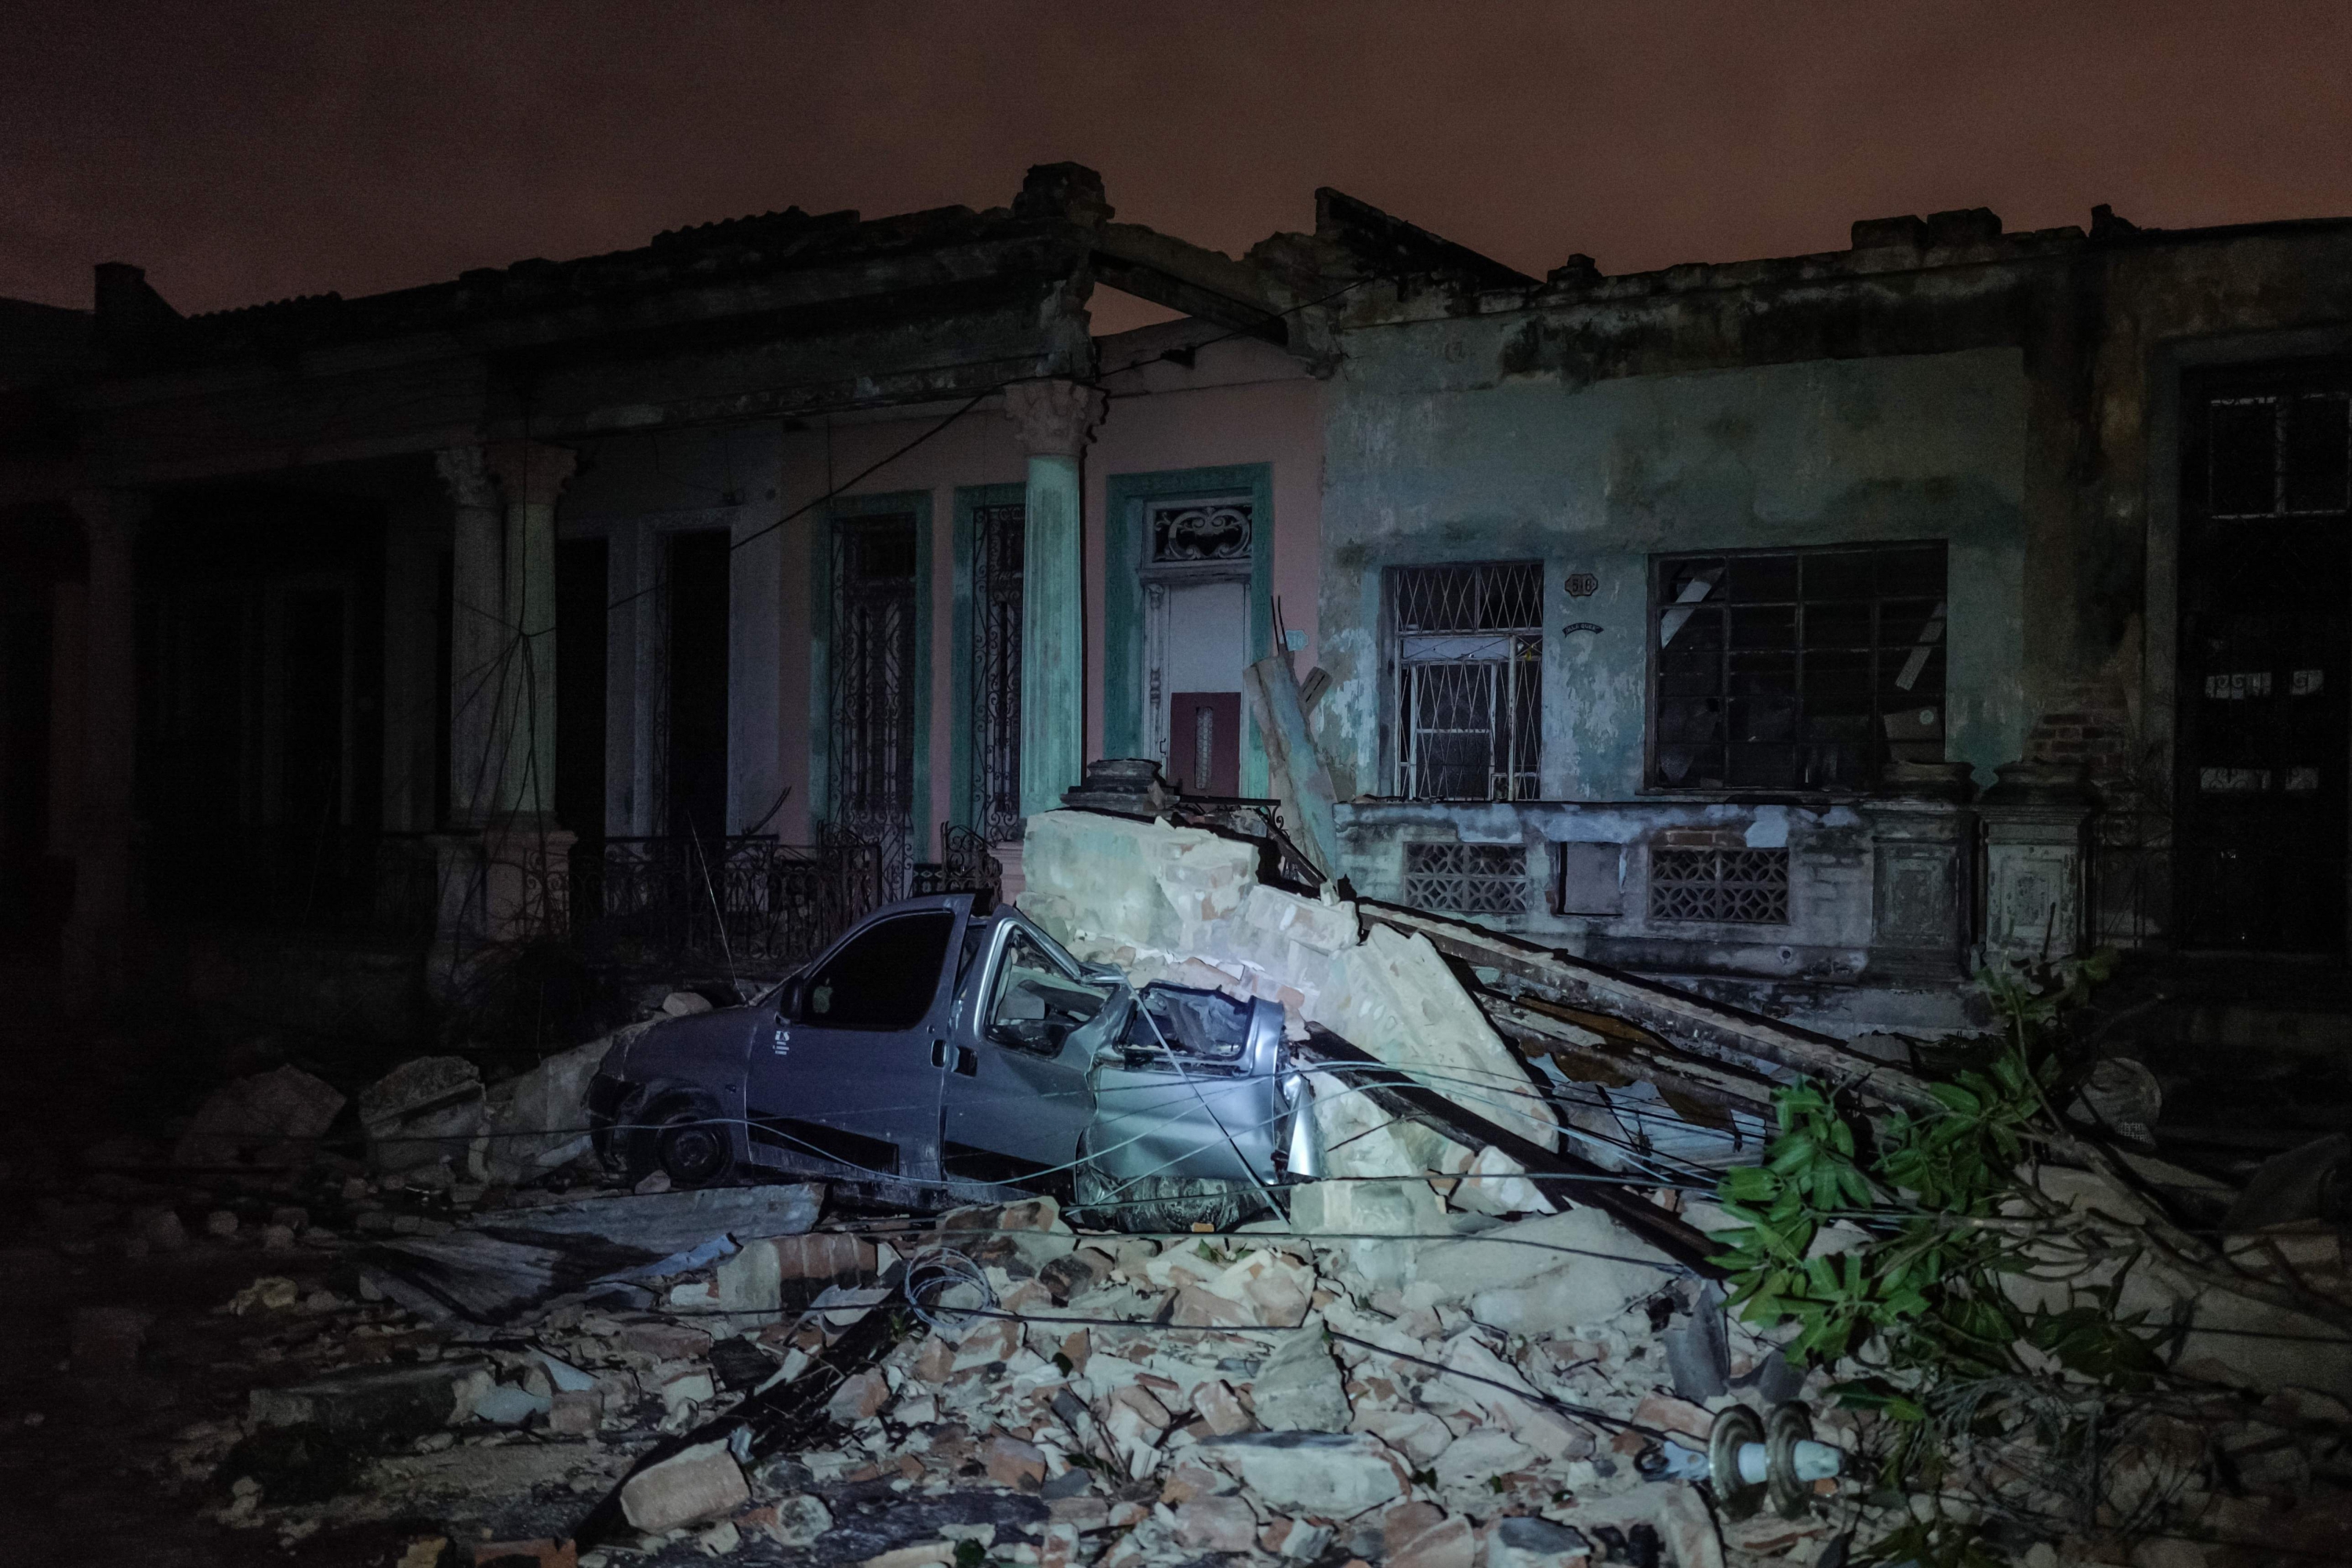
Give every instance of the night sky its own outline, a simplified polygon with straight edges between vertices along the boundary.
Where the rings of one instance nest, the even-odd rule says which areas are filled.
[[[0,294],[87,306],[93,261],[132,260],[183,310],[211,310],[310,291],[374,292],[534,256],[562,258],[641,244],[659,229],[795,205],[885,214],[935,205],[1006,203],[1028,163],[1069,158],[1101,169],[1119,215],[1234,253],[1272,230],[1309,226],[1313,187],[1330,184],[1536,274],[1582,250],[1609,272],[1842,247],[1853,218],[1984,204],[2016,228],[2084,222],[2097,201],[2140,223],[2170,226],[2352,213],[2352,7],[2318,3],[1740,5],[1400,3],[896,4],[882,0],[734,4],[385,3],[36,5],[18,0],[0,29]]]

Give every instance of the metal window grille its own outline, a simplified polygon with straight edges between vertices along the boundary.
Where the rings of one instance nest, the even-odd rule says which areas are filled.
[[[1246,561],[1250,558],[1254,529],[1254,503],[1244,498],[1155,503],[1150,510],[1152,562],[1160,564]]]
[[[1537,562],[1391,569],[1387,576],[1394,675],[1393,694],[1400,793],[1412,799],[1527,800],[1538,795],[1541,728],[1542,574]]]
[[[1786,848],[1731,848],[1655,847],[1651,851],[1649,912],[1652,920],[1747,923],[1781,924],[1789,921],[1790,855]]]
[[[831,693],[828,814],[834,825],[880,847],[883,889],[887,898],[902,897],[913,857],[914,670],[917,539],[912,515],[836,518],[834,526],[834,610],[830,656]]]
[[[2212,399],[2207,405],[2205,484],[2208,515],[2214,518],[2259,518],[2342,512],[2352,503],[2352,394],[2324,390]]]
[[[1875,785],[1886,763],[1941,761],[1946,731],[1946,545],[1938,542],[1663,557],[1654,560],[1650,637],[1654,657],[1651,785],[1662,789],[1864,790]]]
[[[1415,907],[1456,913],[1520,916],[1527,912],[1528,882],[1526,849],[1521,846],[1410,842],[1404,845],[1403,903]]]
[[[971,816],[975,829],[991,843],[1018,839],[1024,824],[1020,805],[1020,742],[1025,510],[1022,503],[976,507],[972,514],[971,566],[973,617],[970,670]]]

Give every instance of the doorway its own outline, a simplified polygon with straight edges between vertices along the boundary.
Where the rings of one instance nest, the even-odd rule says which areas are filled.
[[[1147,582],[1147,721],[1155,757],[1171,784],[1189,794],[1231,795],[1240,794],[1242,678],[1250,645],[1246,578],[1168,571]]]
[[[2185,947],[2276,953],[2341,954],[2346,938],[2347,763],[2352,763],[2347,617],[2352,581],[2352,364],[2330,363],[2212,373],[2191,380],[2184,396],[2176,851],[2180,939]]]
[[[556,551],[556,681],[557,707],[554,808],[560,825],[583,837],[601,838],[605,829],[607,658],[609,561],[606,539],[560,541]]]
[[[903,897],[913,860],[916,732],[918,571],[920,556],[916,516],[910,512],[838,517],[834,521],[827,816],[832,825],[879,846],[884,897]]]
[[[725,837],[728,775],[730,536],[724,530],[683,531],[669,535],[667,779],[667,832],[711,843]]]

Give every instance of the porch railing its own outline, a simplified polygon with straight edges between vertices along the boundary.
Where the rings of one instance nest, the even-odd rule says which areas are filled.
[[[937,862],[919,862],[913,866],[909,896],[965,891],[985,894],[985,903],[992,905],[1000,894],[1002,869],[986,837],[974,830],[950,823],[942,825],[943,860]]]
[[[810,957],[833,936],[881,902],[879,847],[852,836],[832,835],[815,847],[782,845],[772,835],[702,839],[690,835],[581,840],[572,854],[572,916],[575,940],[594,956],[625,962],[701,962],[755,971],[788,967]]]

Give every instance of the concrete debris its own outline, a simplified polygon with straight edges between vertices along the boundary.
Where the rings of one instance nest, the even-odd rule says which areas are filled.
[[[297,1542],[326,1529],[411,1521],[376,1555],[405,1563],[772,1562],[1141,1568],[1197,1562],[1381,1563],[1383,1568],[1556,1568],[1645,1561],[1686,1568],[1826,1561],[1874,1500],[1860,1474],[1823,1480],[1749,1518],[1699,1487],[1710,1438],[1798,1401],[1825,1444],[1857,1450],[1863,1419],[1823,1397],[1850,1367],[1801,1369],[1736,1319],[1692,1256],[1721,1217],[1694,1192],[1659,1193],[1660,1124],[1726,1131],[1675,1109],[1749,1106],[1818,1041],[1451,923],[1297,894],[1256,881],[1257,848],[1203,831],[1071,811],[1032,817],[1030,899],[1086,958],[1277,1004],[1326,1163],[1259,1220],[1218,1233],[1129,1234],[1045,1194],[918,1215],[854,1208],[814,1184],[579,1192],[578,1102],[614,1036],[490,1085],[462,1058],[411,1062],[358,1097],[368,1158],[313,1151],[314,1171],[263,1166],[241,1145],[210,1191],[185,1167],[165,1186],[110,1167],[39,1210],[40,1254],[98,1258],[100,1236],[163,1269],[266,1266],[203,1324],[265,1373],[238,1412],[184,1426],[170,1461],[219,1526]],[[2214,1457],[2237,1519],[2323,1517],[2347,1446],[2352,1365],[2323,1319],[2223,1289],[2113,1246],[2087,1283],[2116,1286],[2117,1312],[2188,1313],[2179,1364],[2240,1389]],[[2352,1303],[2337,1210],[2341,1139],[2273,1160],[2230,1218],[2229,1256],[2323,1300]],[[142,1387],[185,1353],[148,1308],[106,1303],[73,1314],[68,1368],[94,1400]],[[2196,1434],[2119,1430],[2101,1463],[2149,1492],[2209,1486]],[[2109,1237],[2158,1217],[2142,1194],[2105,1177],[2050,1164],[2039,1175],[2048,1202]],[[1525,1048],[1536,1036],[1641,1081],[1598,1089]],[[2023,1305],[2056,1304],[2063,1256],[2013,1284]]]
[[[1556,1121],[1517,1056],[1504,1045],[1428,942],[1391,931],[1362,932],[1355,907],[1331,897],[1309,898],[1257,882],[1257,846],[1209,832],[1089,812],[1058,811],[1032,816],[1024,840],[1023,910],[1083,959],[1117,964],[1138,986],[1161,980],[1281,1003],[1295,1038],[1318,1023],[1392,1066],[1424,1068],[1435,1089],[1540,1142],[1556,1138]],[[1437,1148],[1404,1133],[1404,1142],[1347,1156],[1329,1173],[1340,1176],[1416,1175],[1428,1165],[1403,1163],[1416,1152],[1434,1157]],[[1335,1142],[1325,1127],[1326,1148],[1359,1147]]]
[[[711,1518],[749,1503],[751,1494],[740,1467],[725,1442],[705,1442],[689,1447],[633,1475],[620,1490],[622,1509],[630,1524],[646,1532],[658,1532]]]
[[[307,1163],[344,1107],[345,1098],[320,1079],[289,1065],[240,1079],[214,1093],[203,1103],[176,1144],[173,1158],[181,1166],[207,1167],[240,1164],[278,1165]]]
[[[468,1418],[489,1374],[489,1363],[467,1358],[393,1369],[356,1367],[305,1384],[251,1391],[247,1422],[252,1427],[304,1426],[345,1438],[365,1438],[385,1447],[411,1441]]]
[[[1345,1521],[1404,1494],[1412,1474],[1388,1447],[1370,1435],[1292,1432],[1257,1434],[1207,1439],[1198,1444],[1202,1458],[1231,1472],[1269,1510]]]
[[[1310,1331],[1286,1337],[1262,1362],[1251,1387],[1253,1410],[1258,1423],[1271,1431],[1340,1432],[1348,1428],[1352,1412],[1343,1388],[1339,1370],[1319,1334]]]
[[[738,1242],[805,1231],[816,1219],[821,1189],[797,1184],[616,1195],[496,1211],[446,1234],[386,1241],[362,1255],[362,1278],[382,1294],[424,1314],[495,1324],[515,1321],[566,1296],[684,1272],[736,1252]],[[639,1290],[639,1305],[651,1300]]]
[[[360,1092],[357,1110],[368,1143],[370,1162],[374,1170],[422,1179],[426,1173],[436,1173],[441,1182],[483,1179],[488,1122],[481,1074],[473,1063],[460,1057],[446,1056],[412,1059]]]
[[[484,1175],[488,1181],[518,1186],[591,1152],[583,1111],[589,1083],[610,1047],[643,1031],[646,1025],[636,1025],[547,1058],[530,1071],[490,1086],[485,1092]]]

